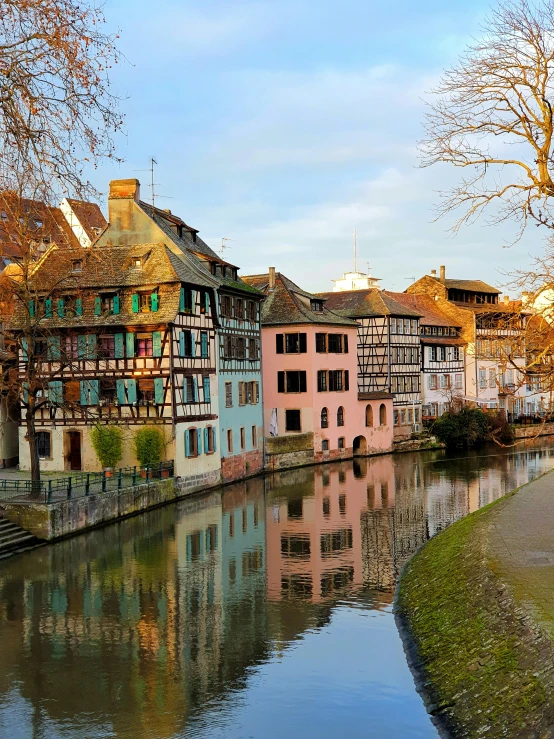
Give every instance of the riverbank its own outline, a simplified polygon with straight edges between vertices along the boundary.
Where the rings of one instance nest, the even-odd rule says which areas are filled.
[[[428,542],[406,565],[397,590],[396,613],[410,665],[427,708],[442,735],[457,738],[482,737],[520,739],[546,739],[554,736],[554,540],[552,532],[554,497],[554,473],[550,472],[507,496],[459,521]]]

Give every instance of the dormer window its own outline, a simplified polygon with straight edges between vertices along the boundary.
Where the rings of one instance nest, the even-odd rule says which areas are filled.
[[[83,260],[73,260],[72,263],[72,267],[71,271],[74,273],[78,273],[82,272],[83,268]],[[46,239],[43,240],[46,242]]]
[[[6,221],[7,219],[7,215],[5,211],[3,209],[0,214],[0,218],[2,221]]]
[[[311,310],[315,312],[322,312],[323,310],[323,301],[320,300],[316,300],[312,299],[311,302]]]
[[[135,268],[141,269],[143,265],[143,258],[141,257],[134,257],[132,261],[132,266]]]
[[[40,219],[35,219],[35,228],[42,228],[43,224],[43,221]]]

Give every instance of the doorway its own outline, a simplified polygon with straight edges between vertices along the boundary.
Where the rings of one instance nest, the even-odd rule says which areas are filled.
[[[81,451],[81,436],[80,432],[73,432],[68,432],[69,442],[68,460],[69,470],[82,470]]]

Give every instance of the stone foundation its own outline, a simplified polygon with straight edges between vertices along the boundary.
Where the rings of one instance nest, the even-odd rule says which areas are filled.
[[[554,435],[554,423],[546,423],[544,424],[535,424],[519,426],[513,426],[514,436],[516,439],[533,438],[540,436],[547,436]]]
[[[221,483],[220,475],[220,471],[216,469],[211,471],[185,477],[176,477],[175,480],[176,497],[183,497],[215,487]]]
[[[221,478],[223,483],[231,483],[259,473],[263,471],[263,452],[260,450],[254,450],[246,452],[228,457],[222,457],[221,462]]]

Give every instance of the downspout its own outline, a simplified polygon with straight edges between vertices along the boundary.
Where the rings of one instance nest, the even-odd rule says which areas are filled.
[[[173,380],[174,374],[173,372],[174,368],[173,336],[174,328],[175,328],[174,324],[169,324],[170,332],[170,379],[172,411],[172,439],[175,440],[176,436],[175,420],[176,414],[175,389]]]
[[[388,392],[391,393],[391,378],[390,355],[390,315],[386,317],[387,323],[387,378]],[[394,400],[393,405],[394,407]]]

